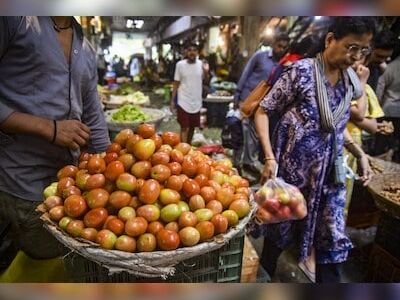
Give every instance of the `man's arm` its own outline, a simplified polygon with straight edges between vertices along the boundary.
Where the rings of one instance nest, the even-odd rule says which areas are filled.
[[[90,130],[90,138],[88,144],[88,151],[91,152],[97,153],[105,151],[110,143],[108,129],[98,95],[97,86],[97,72],[96,68],[95,59],[93,58],[92,66],[91,77],[87,83],[87,86],[83,95],[83,109],[82,122],[87,125]]]
[[[392,82],[394,74],[392,73],[393,68],[390,67],[390,64],[389,66],[385,72],[381,75],[378,81],[376,92],[376,95],[380,104],[383,105],[384,105],[383,101],[383,97],[387,88],[388,85]]]
[[[237,103],[244,99],[240,99],[241,93],[243,89],[246,82],[253,71],[257,61],[258,57],[259,56],[261,52],[257,52],[250,58],[245,67],[239,80],[234,98],[236,103]]]
[[[0,130],[5,133],[14,134],[25,134],[38,136],[43,138],[50,142],[54,140],[54,144],[75,150],[86,145],[90,131],[88,127],[76,120],[69,120],[57,121],[56,123],[52,120],[47,119],[28,114],[13,111],[3,122],[0,123]]]
[[[5,53],[6,49],[8,48],[9,44],[16,33],[18,27],[21,22],[22,18],[23,17],[0,17],[0,61],[1,59]]]
[[[174,81],[173,84],[173,88],[171,100],[170,107],[171,112],[176,112],[176,107],[175,98],[177,95],[177,93],[180,83],[179,81]]]
[[[6,51],[10,44],[11,40],[15,34],[17,29],[17,25],[21,19],[16,17],[0,17],[0,61],[1,61]],[[0,125],[3,125],[3,122],[11,116],[15,111],[10,107],[0,98]],[[4,130],[1,126],[0,130]],[[36,130],[33,127],[32,130]],[[28,122],[24,124],[29,124]],[[0,71],[1,73],[1,68]]]
[[[49,141],[54,141],[54,143],[60,146],[76,149],[86,144],[88,137],[89,131],[87,127],[79,122],[74,120],[58,121],[55,127],[54,121],[29,114],[17,112],[8,105],[0,97],[0,131],[7,134],[25,134],[38,136]],[[0,17],[0,60],[4,56],[21,21],[22,17]]]
[[[175,98],[177,95],[177,94],[181,79],[180,66],[179,61],[176,65],[174,76],[173,88],[171,100],[170,107],[171,112],[176,113],[176,109]]]

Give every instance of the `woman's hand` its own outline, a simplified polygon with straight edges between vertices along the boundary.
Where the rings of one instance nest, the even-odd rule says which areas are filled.
[[[358,167],[358,172],[361,177],[360,178],[360,179],[363,183],[364,186],[367,186],[372,178],[373,174],[372,170],[370,166],[368,158],[366,155],[362,155],[361,157],[357,159]]]
[[[277,176],[275,176],[277,168],[278,167],[277,164],[276,160],[272,160],[266,160],[265,163],[264,168],[261,175],[261,184],[263,184],[269,179],[273,179]]]
[[[356,72],[360,80],[363,84],[366,84],[370,75],[370,69],[362,65],[359,65],[357,68]]]

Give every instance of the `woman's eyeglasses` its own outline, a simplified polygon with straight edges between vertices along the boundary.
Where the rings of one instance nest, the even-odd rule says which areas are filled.
[[[357,45],[347,45],[345,46],[347,50],[350,55],[355,56],[362,55],[360,56],[364,57],[368,56],[371,52],[372,51],[370,47],[361,47]]]

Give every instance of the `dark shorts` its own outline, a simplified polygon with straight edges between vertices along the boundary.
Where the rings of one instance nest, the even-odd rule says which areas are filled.
[[[50,234],[43,226],[43,221],[40,219],[41,213],[37,212],[36,209],[40,202],[29,201],[16,197],[4,192],[0,191],[0,223],[7,223],[11,225],[6,238],[7,240],[0,241],[0,243],[3,243],[11,241],[16,249],[24,251],[28,256],[34,259],[47,259],[54,258],[67,253],[67,249]]]
[[[200,125],[200,112],[192,114],[187,112],[178,105],[177,106],[177,118],[178,122],[182,128],[192,128],[199,127]]]

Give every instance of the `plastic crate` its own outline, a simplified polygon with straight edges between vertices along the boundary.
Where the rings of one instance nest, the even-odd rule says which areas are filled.
[[[370,257],[368,267],[367,280],[370,282],[400,282],[400,260],[395,258],[383,248],[376,244],[374,244]]]
[[[244,234],[242,233],[235,237],[226,245],[221,248],[209,253],[183,261],[177,265],[175,275],[164,280],[160,278],[149,278],[137,277],[126,272],[123,272],[109,276],[106,268],[77,254],[71,254],[64,258],[64,262],[66,270],[73,282],[161,282],[180,283],[215,282],[219,283],[226,282],[240,282],[244,240]]]
[[[400,261],[400,219],[395,218],[387,214],[382,212],[377,228],[375,239],[376,244],[377,244],[384,249],[394,257]]]

